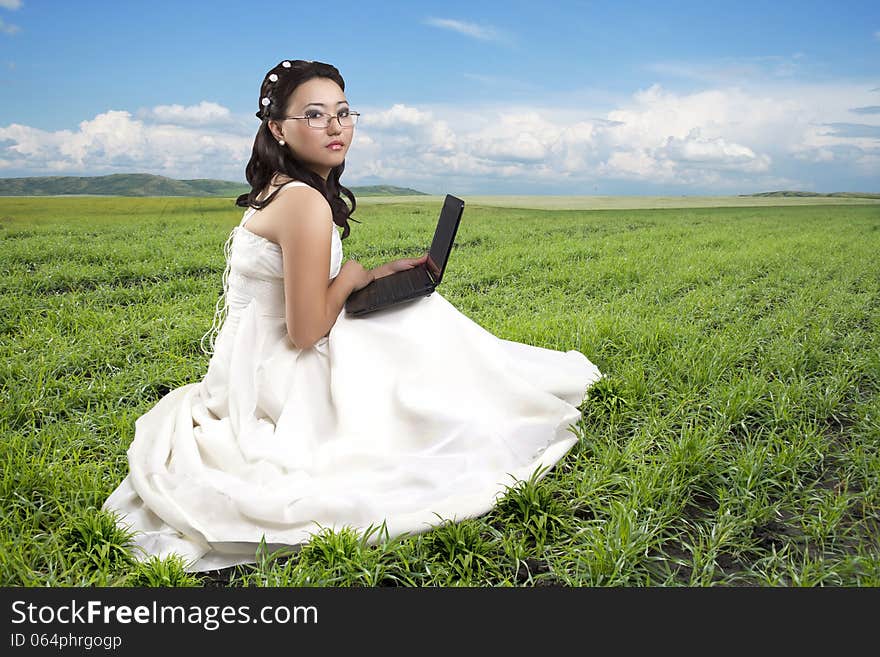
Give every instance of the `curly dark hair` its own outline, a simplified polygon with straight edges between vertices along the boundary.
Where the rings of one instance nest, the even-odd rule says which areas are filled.
[[[251,187],[251,191],[238,197],[235,204],[241,207],[263,208],[273,201],[280,188],[261,201],[256,200],[260,192],[267,187],[276,174],[304,182],[320,192],[327,200],[331,208],[334,224],[343,227],[342,240],[350,234],[349,220],[361,223],[350,217],[356,207],[355,195],[339,182],[345,166],[345,162],[331,169],[326,181],[295,156],[290,149],[278,144],[268,125],[269,120],[281,120],[285,116],[288,99],[299,85],[313,78],[320,77],[331,79],[344,91],[345,83],[337,68],[329,64],[315,61],[285,60],[267,72],[261,85],[259,108],[255,115],[262,120],[255,138],[250,159],[246,167],[246,178]],[[351,201],[350,208],[342,198],[343,193]],[[262,104],[264,97],[269,99],[269,105]]]

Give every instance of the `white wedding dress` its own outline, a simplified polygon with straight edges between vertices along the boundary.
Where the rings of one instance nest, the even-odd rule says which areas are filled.
[[[244,228],[254,209],[248,209],[230,236],[224,284],[226,312],[204,379],[170,391],[135,422],[135,436],[128,452],[130,472],[102,507],[119,515],[121,525],[134,530],[138,558],[179,554],[194,572],[254,562],[261,539],[272,549],[303,543],[322,528],[363,530],[385,523],[390,536],[425,531],[445,520],[459,520],[487,513],[511,485],[560,460],[577,440],[573,427],[587,388],[601,376],[596,366],[578,351],[556,351],[497,338],[460,312],[437,291],[423,298],[361,317],[349,317],[343,308],[329,334],[308,350],[297,349],[287,337],[281,247]],[[332,223],[331,280],[339,273],[344,255],[337,226]]]

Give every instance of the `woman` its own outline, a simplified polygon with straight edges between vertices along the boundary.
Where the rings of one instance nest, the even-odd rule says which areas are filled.
[[[322,62],[283,61],[264,77],[257,115],[261,120],[246,173],[252,189],[236,201],[248,209],[228,240],[224,289],[210,334],[213,351],[204,380],[172,390],[136,422],[135,437],[128,451],[130,472],[103,507],[118,514],[120,523],[135,530],[142,558],[180,554],[195,572],[254,561],[261,540],[271,549],[301,544],[322,528],[366,530],[384,524],[390,536],[427,530],[444,520],[458,520],[486,513],[510,485],[556,463],[576,441],[571,429],[587,387],[601,376],[597,368],[578,351],[560,352],[496,338],[458,311],[438,293],[361,318],[348,317],[343,306],[349,294],[381,276],[423,263],[426,257],[395,260],[369,271],[352,259],[343,263],[342,240],[348,236],[356,198],[339,182],[358,116],[349,106],[338,69]]]

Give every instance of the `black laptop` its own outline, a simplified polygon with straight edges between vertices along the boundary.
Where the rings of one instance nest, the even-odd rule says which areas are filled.
[[[358,316],[373,312],[386,307],[427,296],[440,284],[463,212],[464,201],[451,195],[446,194],[426,262],[411,269],[398,272],[376,279],[366,286],[353,292],[346,301],[345,308],[347,314]]]

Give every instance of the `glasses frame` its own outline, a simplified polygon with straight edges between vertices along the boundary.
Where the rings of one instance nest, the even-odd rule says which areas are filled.
[[[316,116],[291,116],[283,117],[283,120],[293,119],[298,120],[307,120],[307,124],[309,128],[322,130],[328,128],[334,119],[336,119],[341,129],[345,129],[354,128],[360,118],[354,118],[354,122],[349,126],[345,126],[340,122],[339,113],[347,111],[345,110],[341,110],[335,114],[321,113]],[[316,126],[312,125],[310,120],[313,119],[323,118],[327,116],[327,125],[321,126]],[[349,116],[358,117],[362,114],[358,112],[347,110]]]

